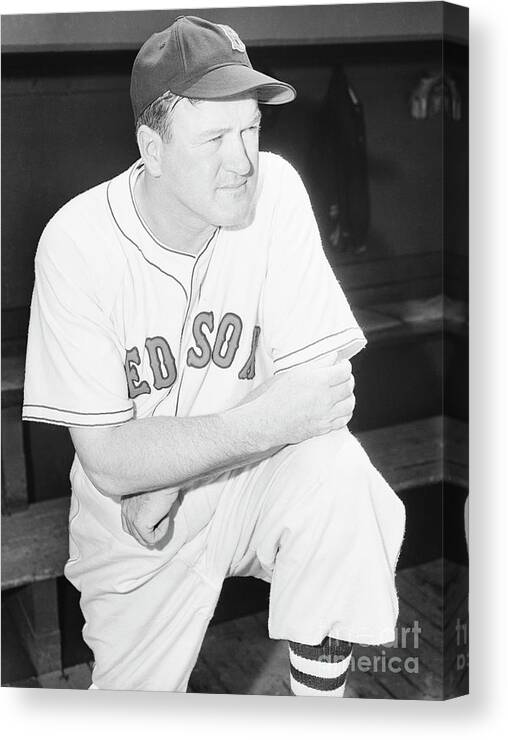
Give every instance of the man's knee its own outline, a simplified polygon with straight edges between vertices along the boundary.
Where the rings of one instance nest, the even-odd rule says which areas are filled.
[[[293,461],[294,465],[293,472],[297,480],[301,482],[304,487],[315,489],[324,497],[331,496],[333,501],[353,488],[357,494],[361,496],[361,490],[365,488],[368,470],[371,466],[370,461],[358,442],[348,429],[344,429],[307,440],[295,448]]]
[[[337,532],[347,521],[349,528],[362,530],[366,527],[376,526],[377,521],[389,522],[390,529],[404,531],[405,510],[401,501],[373,464],[359,442],[348,430],[344,430],[314,438],[302,444],[294,457],[292,469],[292,510],[305,520],[305,527],[312,521],[319,531],[321,521],[327,529],[329,523],[337,527]]]

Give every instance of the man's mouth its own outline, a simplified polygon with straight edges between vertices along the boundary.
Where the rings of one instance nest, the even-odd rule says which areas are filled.
[[[224,185],[220,186],[219,189],[224,190],[239,190],[244,187],[247,183],[247,179],[237,183]]]

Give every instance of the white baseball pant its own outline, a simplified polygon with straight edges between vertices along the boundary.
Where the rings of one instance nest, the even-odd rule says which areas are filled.
[[[144,548],[121,529],[119,502],[110,500],[102,516],[93,515],[85,500],[72,507],[70,532],[71,554],[65,575],[81,590],[81,606],[85,619],[84,638],[94,653],[93,688],[110,689],[185,691],[225,576],[250,575],[271,582],[268,629],[270,637],[318,645],[326,635],[355,643],[380,644],[394,640],[398,606],[393,576],[404,533],[405,513],[403,504],[372,464],[356,438],[345,429],[285,448],[264,461],[222,475],[209,482],[184,491],[166,542],[159,549]],[[83,488],[84,471],[76,465],[72,472],[74,490]],[[86,496],[99,496],[88,487]]]

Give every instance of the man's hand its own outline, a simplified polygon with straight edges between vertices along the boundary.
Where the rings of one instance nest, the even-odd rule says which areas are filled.
[[[121,504],[121,514],[123,530],[135,538],[142,546],[154,546],[166,535],[170,522],[170,511],[178,496],[178,488],[167,488],[162,490],[139,494],[135,494],[122,497]]]
[[[256,389],[246,400],[256,405],[256,413],[260,424],[266,425],[268,434],[274,447],[285,444],[295,444],[311,437],[323,435],[346,426],[352,417],[355,404],[354,389],[354,380],[350,360],[342,360],[331,366],[323,367],[309,364],[283,372],[271,378]]]

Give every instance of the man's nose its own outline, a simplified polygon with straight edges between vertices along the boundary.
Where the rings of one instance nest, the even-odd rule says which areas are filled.
[[[250,174],[252,167],[252,163],[249,157],[245,144],[241,135],[231,138],[227,151],[224,164],[227,170],[241,176],[246,176]]]

